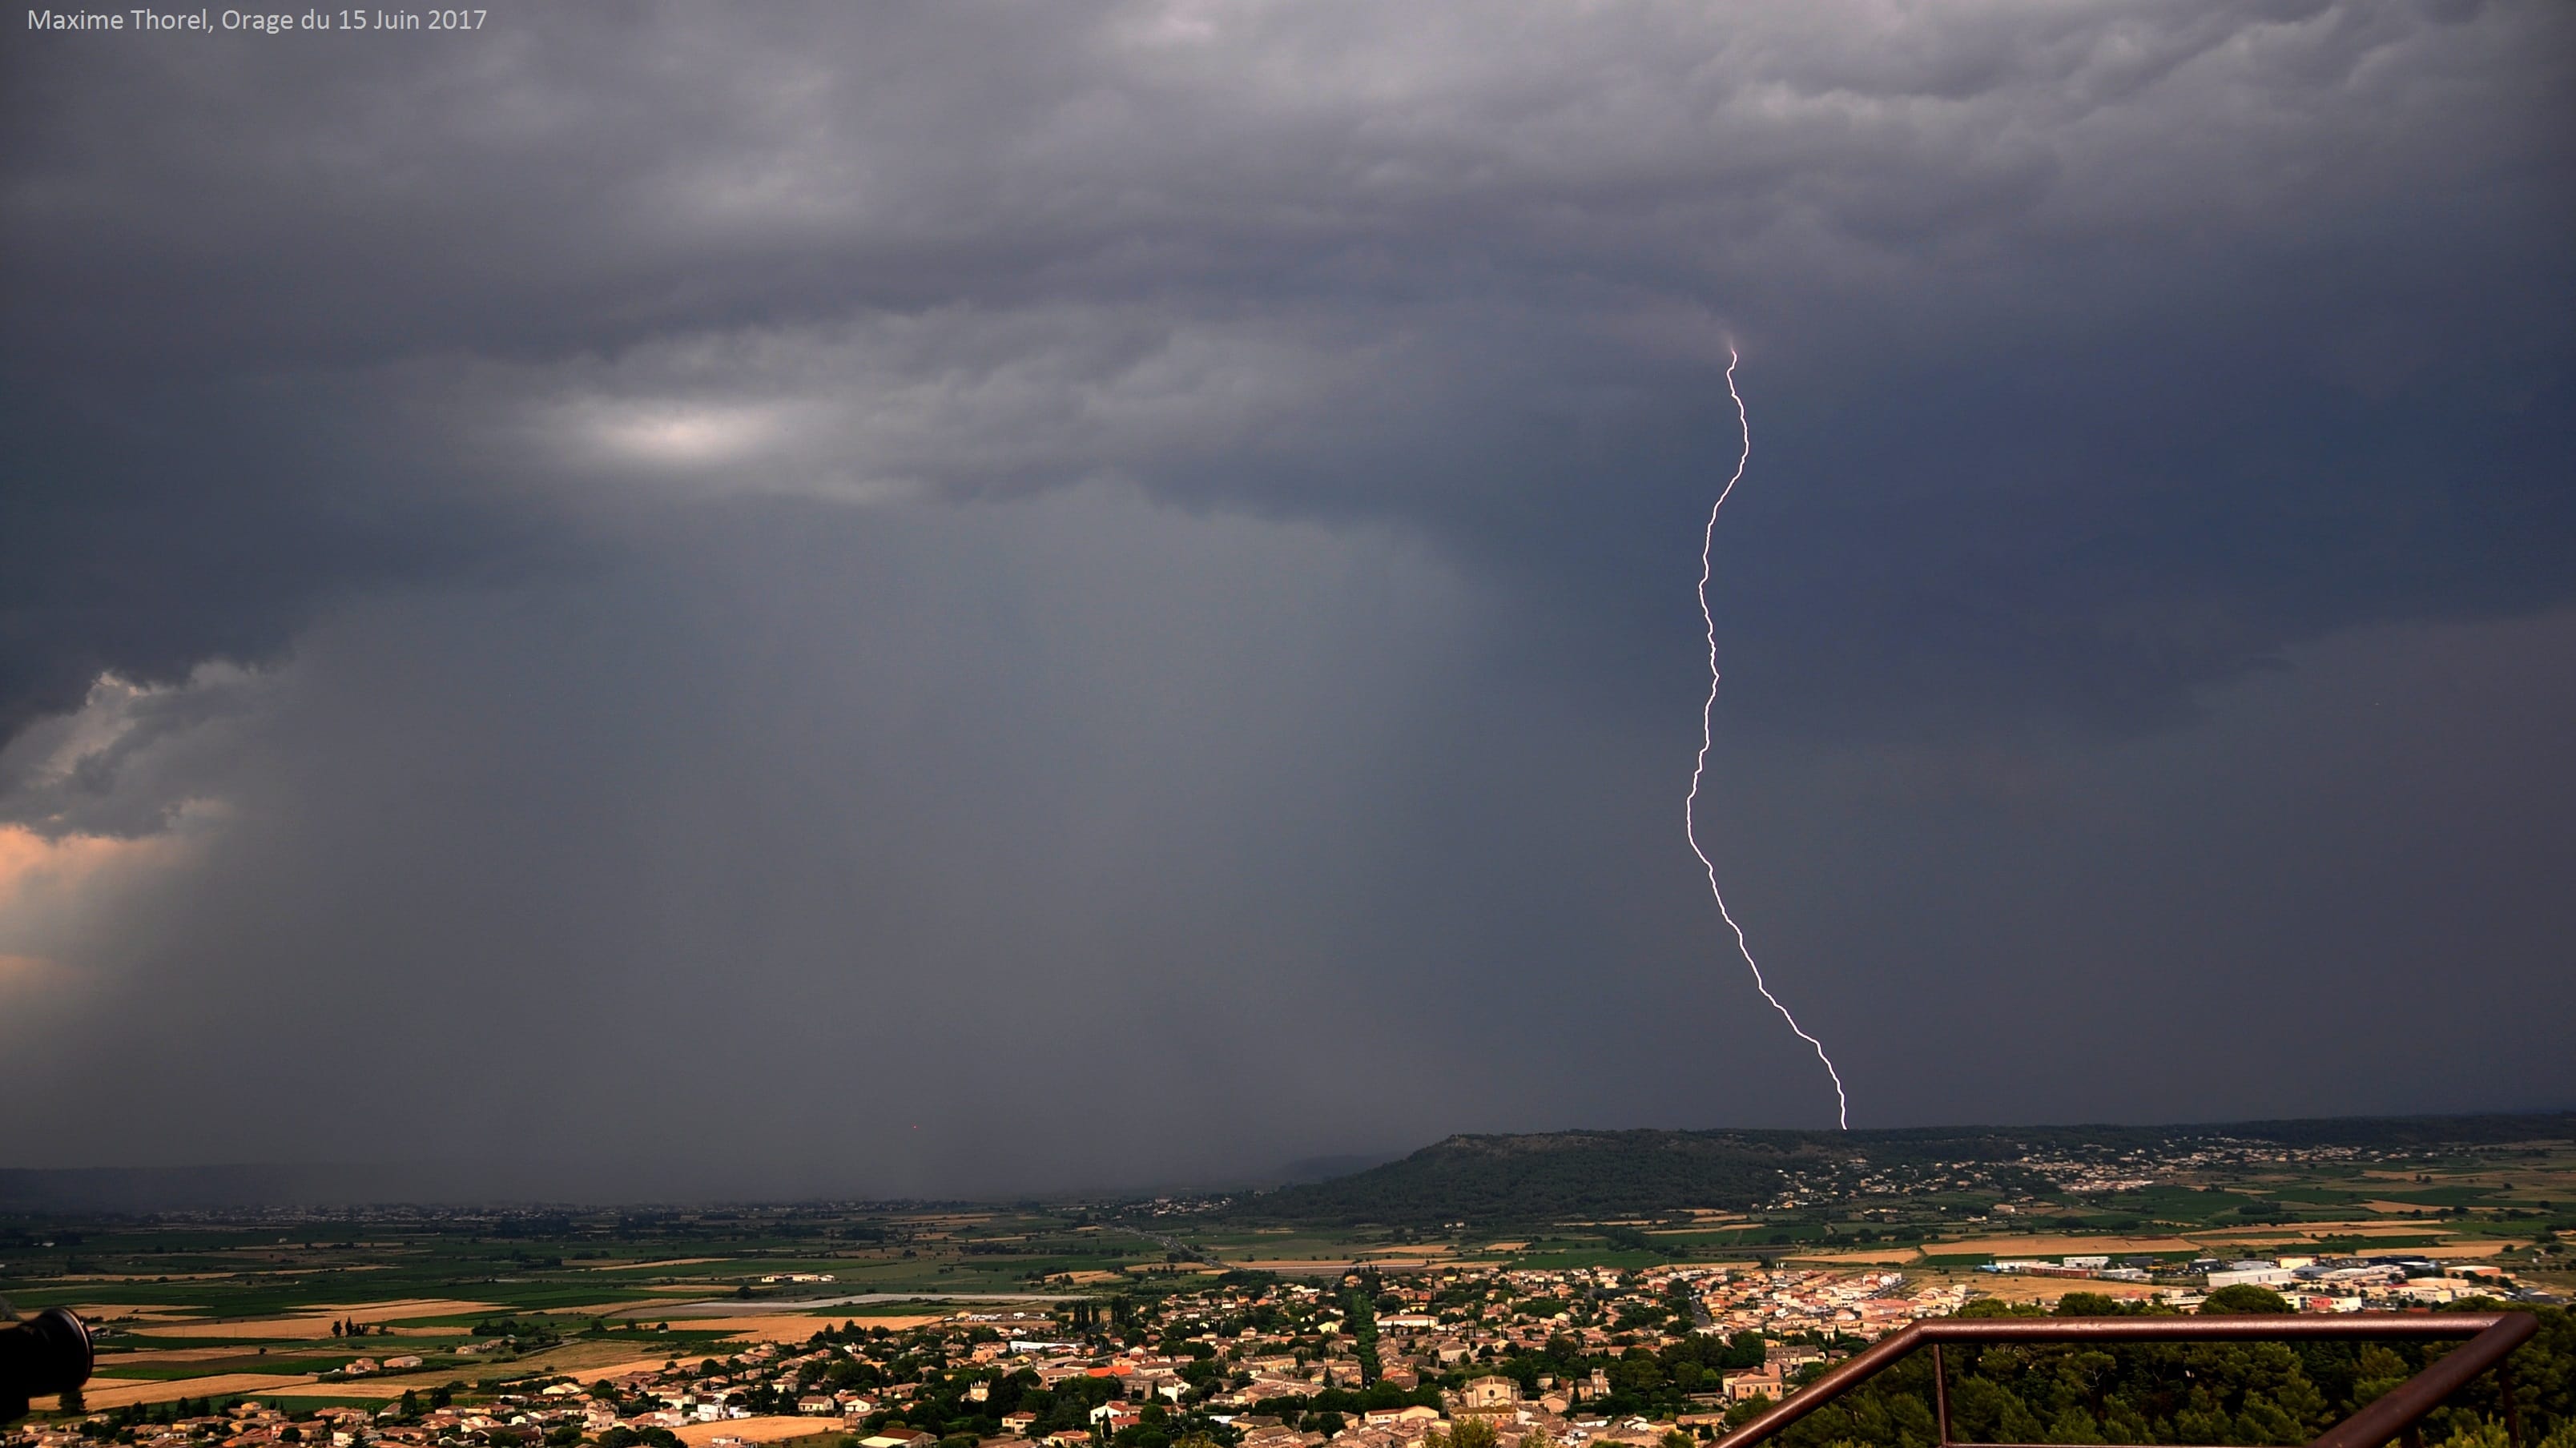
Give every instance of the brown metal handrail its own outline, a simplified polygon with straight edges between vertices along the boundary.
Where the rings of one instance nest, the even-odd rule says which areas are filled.
[[[2461,1387],[2504,1361],[2509,1353],[2538,1332],[2537,1317],[2527,1311],[2459,1314],[2383,1313],[2297,1317],[2272,1314],[2091,1318],[1946,1318],[1918,1322],[1862,1351],[1719,1440],[1716,1448],[1750,1448],[1927,1344],[1932,1348],[1936,1411],[1942,1448],[1967,1448],[1951,1438],[1943,1344],[2096,1343],[2464,1338],[2469,1340],[2317,1437],[2309,1448],[2377,1448],[2403,1435],[2413,1445],[2416,1423]],[[2520,1424],[2508,1377],[2505,1401],[2509,1441],[2520,1445]],[[1975,1445],[1979,1448],[2035,1448],[2031,1445]]]

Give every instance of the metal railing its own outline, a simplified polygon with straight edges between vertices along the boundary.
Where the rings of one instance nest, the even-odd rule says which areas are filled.
[[[2538,1319],[2528,1311],[2460,1314],[2384,1313],[2299,1317],[2275,1315],[2078,1318],[1948,1318],[1918,1322],[1857,1354],[1717,1441],[1717,1448],[1750,1448],[1927,1345],[1932,1353],[1935,1411],[1942,1448],[1964,1448],[1950,1434],[1949,1389],[1942,1348],[1948,1344],[2127,1343],[2462,1338],[2467,1341],[2315,1438],[2309,1448],[2376,1448],[2402,1437],[2410,1448],[2420,1448],[2416,1424],[2453,1393],[2492,1368],[2505,1372],[2504,1400],[2508,1440],[2519,1448],[2522,1433],[2505,1359],[2538,1331]],[[1975,1448],[2039,1448],[2035,1445],[1992,1444]]]

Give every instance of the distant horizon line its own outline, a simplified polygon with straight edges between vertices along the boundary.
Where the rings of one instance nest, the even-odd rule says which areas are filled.
[[[1147,1181],[929,1193],[813,1192],[732,1196],[682,1191],[667,1196],[644,1192],[591,1196],[503,1189],[441,1196],[417,1180],[366,1183],[366,1177],[414,1178],[443,1173],[486,1179],[556,1174],[645,1175],[635,1163],[611,1160],[539,1162],[441,1157],[381,1160],[246,1161],[68,1166],[0,1166],[0,1215],[77,1211],[134,1214],[196,1212],[421,1208],[447,1210],[695,1210],[756,1208],[1059,1205],[1256,1193],[1359,1174],[1456,1141],[1647,1134],[1806,1137],[1843,1142],[1977,1132],[2117,1130],[2185,1133],[2330,1123],[2390,1125],[2518,1121],[2551,1122],[2576,1135],[2576,1106],[2500,1110],[2215,1118],[2154,1122],[1978,1122],[1904,1127],[1574,1126],[1522,1131],[1454,1131],[1404,1151],[1312,1154],[1269,1171],[1195,1182]],[[120,1186],[139,1199],[149,1187],[218,1189],[228,1177],[233,1191],[263,1194],[152,1203],[79,1200],[65,1188]],[[300,1178],[312,1196],[297,1196],[297,1186],[275,1178]]]

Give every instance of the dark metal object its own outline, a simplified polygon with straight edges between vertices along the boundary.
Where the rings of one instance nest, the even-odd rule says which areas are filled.
[[[2509,1359],[2497,1367],[2500,1393],[2503,1401],[2508,1443],[2518,1448],[2522,1441],[2522,1434],[2516,1386]]]
[[[2464,1314],[2343,1314],[2309,1317],[2256,1314],[2220,1317],[2018,1318],[1938,1319],[1919,1322],[1859,1353],[1720,1440],[1718,1448],[1750,1448],[1925,1345],[1933,1348],[1936,1408],[1943,1448],[1951,1448],[1945,1367],[1940,1352],[1942,1343],[2099,1343],[2466,1338],[2467,1342],[2316,1438],[2309,1448],[2376,1448],[2402,1436],[2414,1442],[2416,1423],[2461,1387],[2503,1360],[2537,1332],[2537,1317],[2527,1312]],[[2518,1446],[2518,1418],[2508,1397],[2508,1428]],[[1981,1448],[2025,1448],[2021,1445],[1977,1445]]]
[[[63,1308],[49,1308],[29,1319],[0,1328],[0,1424],[26,1415],[32,1398],[75,1391],[89,1378],[94,1360],[89,1331],[79,1317]]]
[[[2412,1431],[2416,1423],[2458,1389],[2491,1368],[2501,1366],[2508,1353],[2537,1333],[2538,1319],[2533,1313],[2454,1315],[2453,1320],[2472,1321],[2485,1317],[2490,1324],[2475,1333],[2465,1345],[2433,1361],[2422,1371],[2316,1438],[2311,1448],[2376,1448],[2402,1431]],[[2510,1441],[2519,1444],[2519,1433],[2509,1425],[2519,1414],[2508,1414]]]

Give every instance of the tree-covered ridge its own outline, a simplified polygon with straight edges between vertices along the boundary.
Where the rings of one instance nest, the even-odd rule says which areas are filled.
[[[1850,1131],[1633,1129],[1513,1135],[1456,1135],[1390,1163],[1331,1180],[1289,1186],[1245,1199],[1235,1214],[1248,1218],[1350,1225],[1367,1222],[1425,1227],[1462,1219],[1479,1226],[1644,1216],[1695,1208],[1742,1212],[1791,1191],[1843,1193],[1878,1185],[1868,1179],[1945,1168],[1976,1169],[1980,1185],[2008,1192],[2043,1190],[2052,1184],[2039,1165],[2089,1161],[2113,1164],[2145,1152],[2169,1157],[2215,1146],[2406,1151],[2576,1139],[2576,1112],[2509,1116],[2326,1119],[2155,1127],[2111,1126],[1973,1127]]]
[[[1482,1223],[1564,1216],[1614,1216],[1663,1210],[1677,1203],[1741,1208],[1780,1190],[1783,1158],[1822,1152],[1808,1145],[1756,1145],[1716,1134],[1636,1130],[1517,1136],[1455,1136],[1392,1163],[1331,1181],[1289,1187],[1251,1200],[1246,1209],[1254,1215],[1298,1220],[1379,1221],[1426,1225],[1461,1219]]]

